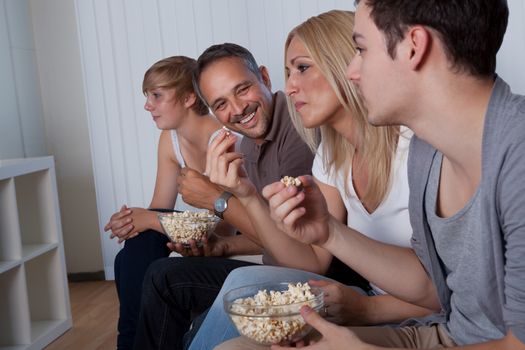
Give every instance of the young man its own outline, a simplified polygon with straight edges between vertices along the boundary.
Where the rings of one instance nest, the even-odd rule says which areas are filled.
[[[508,11],[506,1],[498,0],[381,0],[358,0],[354,36],[359,52],[348,68],[347,75],[360,89],[367,105],[370,122],[377,125],[405,124],[414,131],[409,160],[410,212],[413,230],[412,249],[402,249],[372,241],[328,217],[325,202],[319,199],[318,189],[308,176],[302,177],[304,192],[285,190],[278,183],[267,186],[263,192],[280,227],[294,238],[323,246],[382,289],[404,300],[441,312],[447,321],[442,324],[415,328],[400,327],[342,328],[329,323],[306,307],[302,316],[324,336],[311,349],[354,349],[455,347],[469,349],[525,349],[525,215],[525,183],[522,179],[525,167],[525,98],[511,93],[507,84],[495,75],[496,57],[507,25]],[[233,349],[232,344],[224,343],[220,349]]]
[[[290,120],[284,94],[280,92],[272,93],[268,70],[263,66],[259,67],[251,53],[244,48],[234,44],[224,44],[211,46],[199,58],[194,84],[199,94],[220,122],[229,129],[244,134],[240,150],[245,156],[247,174],[260,192],[265,185],[279,180],[284,175],[296,176],[305,173],[310,173],[314,156],[297,133]],[[257,240],[244,209],[238,200],[211,183],[208,178],[190,169],[186,169],[178,180],[179,190],[185,202],[195,206],[212,210],[244,233],[227,240],[226,248],[216,249],[218,242],[204,253],[195,246],[187,255],[214,255],[214,257],[171,258],[158,260],[151,265],[144,279],[140,320],[135,341],[135,349],[180,349],[183,345],[183,336],[190,326],[192,316],[202,313],[212,304],[230,270],[250,263],[218,257],[246,253],[246,235]]]

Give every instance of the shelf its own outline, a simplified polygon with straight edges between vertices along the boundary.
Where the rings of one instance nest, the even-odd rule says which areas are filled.
[[[58,249],[54,249],[35,258],[25,263],[26,277],[30,316],[32,324],[40,325],[44,325],[52,321],[59,321],[68,319],[68,311],[65,306],[64,300],[69,299],[63,284],[64,273],[60,265]],[[34,341],[40,334],[41,327],[36,329],[31,328],[31,337]]]
[[[58,243],[45,243],[41,244],[31,244],[23,245],[22,248],[22,260],[27,261],[51,250],[58,247]]]
[[[24,270],[23,266],[18,266],[0,275],[0,311],[0,346],[16,346],[30,343],[30,323],[29,310],[27,300],[27,294],[24,281]]]
[[[54,164],[53,157],[49,156],[45,157],[26,158],[12,159],[0,159],[0,180],[11,178],[30,173],[51,168],[54,168]]]
[[[53,157],[48,157],[7,160],[0,160],[0,350],[41,350],[71,327],[72,323],[66,274],[58,200]]]
[[[16,203],[16,198],[14,180],[12,179],[8,179],[0,180],[0,261],[7,261],[16,260],[21,258],[21,251],[20,230],[18,222],[18,215]]]
[[[20,266],[21,263],[20,260],[9,260],[5,261],[0,261],[0,274],[1,274],[17,266]]]
[[[32,173],[15,177],[15,189],[22,245],[27,245],[57,242],[57,225],[55,209],[49,170],[43,170]]]
[[[67,331],[72,325],[72,321],[69,319],[64,319],[60,320],[55,320],[37,321],[31,322],[32,338],[33,345],[27,349],[41,349],[51,343],[55,339]]]

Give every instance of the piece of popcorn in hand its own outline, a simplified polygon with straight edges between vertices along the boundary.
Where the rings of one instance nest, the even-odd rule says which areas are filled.
[[[295,186],[298,187],[302,185],[302,182],[296,177],[288,176],[284,176],[280,181],[287,187],[291,186]]]

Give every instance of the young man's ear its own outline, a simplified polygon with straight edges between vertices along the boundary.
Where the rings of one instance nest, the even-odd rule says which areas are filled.
[[[406,47],[407,51],[406,53],[409,64],[411,68],[415,70],[419,69],[428,57],[431,49],[432,37],[427,27],[421,26],[415,26],[410,28],[406,35],[407,42],[406,43],[408,47]]]
[[[262,80],[265,86],[267,86],[270,91],[271,91],[271,82],[268,70],[265,66],[261,66],[260,65],[259,70],[261,74]]]
[[[190,93],[186,95],[184,99],[184,107],[187,108],[191,108],[195,103],[197,98],[195,93]]]

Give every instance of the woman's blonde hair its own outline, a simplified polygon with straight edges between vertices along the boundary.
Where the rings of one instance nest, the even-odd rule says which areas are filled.
[[[390,187],[391,170],[399,135],[399,127],[392,126],[382,127],[375,127],[368,123],[366,116],[366,110],[356,88],[345,76],[346,68],[356,53],[356,48],[351,37],[354,23],[354,13],[349,11],[333,10],[311,18],[296,27],[289,33],[285,45],[285,53],[293,38],[299,38],[323,75],[332,87],[343,108],[352,114],[353,119],[352,124],[355,129],[356,145],[352,145],[349,141],[328,125],[320,126],[324,157],[323,162],[325,169],[334,169],[336,173],[343,167],[345,183],[345,192],[348,196],[348,180],[350,166],[356,147],[360,153],[360,159],[367,165],[368,184],[361,201],[366,203],[373,207],[377,207],[387,195]],[[304,127],[290,99],[286,98],[293,124],[303,139],[314,152],[318,148],[318,143],[315,129],[308,129]]]
[[[196,60],[185,56],[173,56],[161,60],[152,65],[145,73],[143,81],[142,88],[144,94],[149,90],[158,88],[175,89],[175,96],[176,102],[181,100],[191,93],[195,94],[196,100],[191,108],[199,115],[204,115],[208,114],[208,108],[195,93],[192,82],[193,73],[196,67]]]

